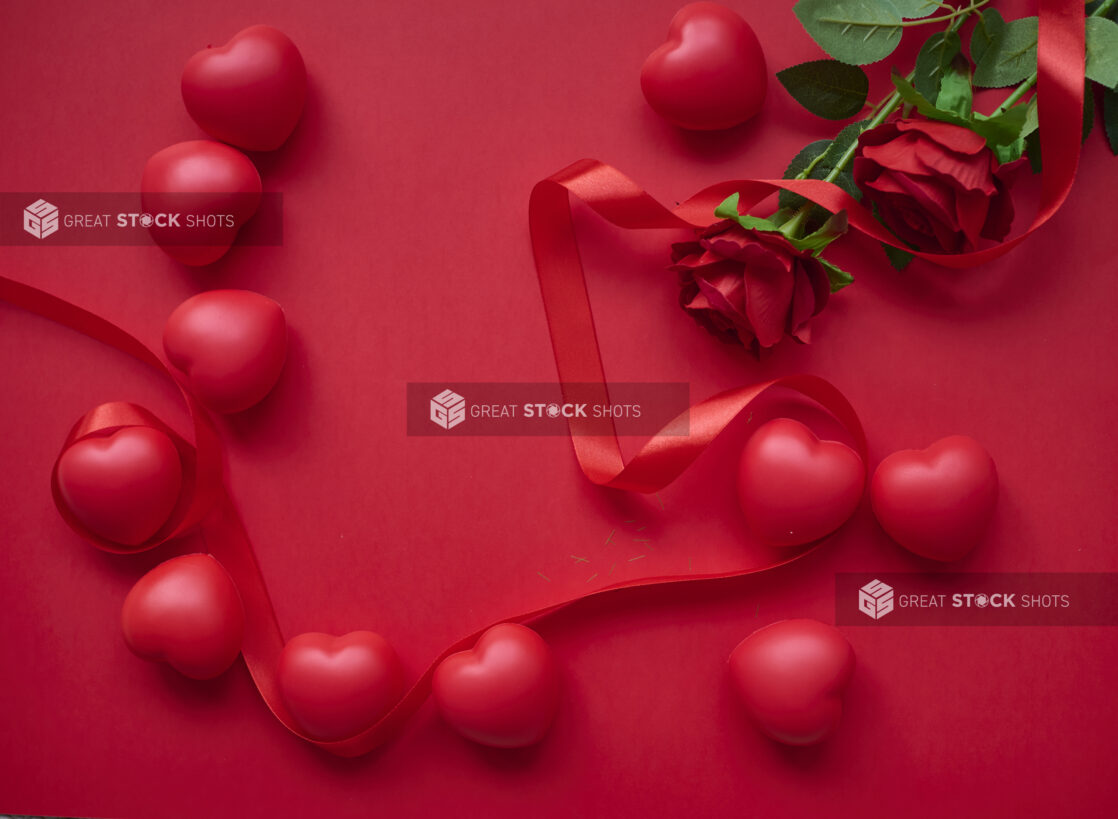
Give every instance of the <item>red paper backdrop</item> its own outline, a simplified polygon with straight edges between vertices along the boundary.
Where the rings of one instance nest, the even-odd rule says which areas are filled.
[[[305,118],[284,150],[258,158],[267,189],[285,193],[285,246],[236,249],[212,268],[188,271],[152,248],[0,248],[4,272],[99,312],[157,348],[163,320],[180,300],[210,286],[255,288],[284,304],[293,331],[290,363],[276,391],[262,406],[223,423],[232,489],[255,545],[285,633],[373,628],[393,641],[413,677],[449,642],[500,617],[588,589],[587,578],[612,566],[623,577],[739,563],[746,547],[730,475],[747,428],[738,424],[658,500],[593,489],[580,475],[564,438],[409,438],[404,435],[404,385],[410,381],[546,381],[555,375],[527,237],[526,198],[534,181],[584,155],[615,163],[667,203],[723,178],[778,175],[798,148],[834,128],[801,112],[774,81],[761,116],[726,134],[684,134],[658,120],[641,99],[637,72],[678,6],[667,0],[259,3],[194,0],[183,4],[42,2],[9,6],[0,38],[0,84],[4,113],[0,184],[4,191],[135,190],[145,158],[174,141],[202,137],[178,98],[178,74],[190,53],[259,21],[284,29],[304,51],[311,87]],[[204,685],[131,657],[118,632],[119,605],[134,579],[169,553],[114,558],[87,547],[62,523],[49,498],[49,469],[69,425],[96,402],[120,399],[143,403],[182,430],[185,416],[170,386],[116,352],[0,303],[0,491],[4,542],[0,567],[0,811],[103,816],[293,814],[428,816],[443,811],[498,816],[841,815],[859,808],[904,815],[1099,815],[1113,805],[1118,646],[1112,629],[846,629],[859,657],[842,730],[822,748],[794,751],[771,744],[744,722],[723,671],[728,651],[753,628],[787,616],[833,619],[833,573],[925,569],[881,534],[865,504],[848,526],[810,558],[756,578],[620,594],[582,605],[540,626],[562,665],[566,694],[555,728],[542,746],[520,753],[489,752],[458,738],[427,705],[399,741],[356,761],[333,758],[294,739],[267,713],[242,665]],[[874,244],[848,238],[834,258],[859,277],[816,321],[814,346],[784,345],[762,364],[713,340],[678,311],[673,275],[662,271],[670,233],[624,234],[576,211],[609,378],[689,381],[695,401],[719,389],[803,370],[831,379],[858,407],[870,437],[871,459],[959,431],[983,440],[997,461],[1004,488],[990,540],[961,566],[974,571],[1115,571],[1114,316],[1111,306],[1115,163],[1096,134],[1087,142],[1079,181],[1063,211],[1026,246],[986,268],[956,273],[918,264],[897,275]],[[782,4],[733,0],[759,33],[772,71],[822,55]],[[1004,3],[1006,17],[1036,12],[1028,3]]]

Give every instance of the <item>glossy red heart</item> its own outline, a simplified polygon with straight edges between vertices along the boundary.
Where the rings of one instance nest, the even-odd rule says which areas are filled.
[[[254,25],[237,33],[223,46],[206,48],[193,55],[185,66],[181,84],[183,100],[189,113],[198,125],[215,138],[248,150],[269,151],[278,148],[289,136],[298,122],[304,106],[307,85],[305,65],[299,50],[285,34],[270,26]]]
[[[57,485],[66,507],[81,524],[96,535],[126,547],[141,547],[165,524],[177,504],[182,484],[182,466],[176,446],[165,433],[150,427],[135,426],[120,429],[108,435],[97,435],[81,439],[66,449],[59,458],[56,475]]]
[[[865,474],[861,459],[855,451],[840,442],[821,440],[803,424],[792,419],[778,418],[765,423],[749,439],[740,458],[738,487],[739,501],[750,530],[764,543],[776,546],[789,546],[807,543],[833,532],[853,514],[862,496]]]
[[[753,117],[763,105],[767,87],[767,72],[763,52],[754,31],[736,12],[713,2],[696,2],[683,7],[671,21],[667,41],[649,55],[641,70],[641,84],[644,95],[650,106],[665,119],[684,128],[696,130],[714,130],[732,127]]]
[[[241,290],[214,290],[199,294],[186,300],[173,311],[164,328],[163,341],[165,351],[170,362],[185,374],[193,391],[208,408],[221,413],[239,412],[261,401],[271,390],[281,374],[286,356],[287,330],[284,312],[278,303],[258,293]]]
[[[143,659],[166,662],[186,676],[196,679],[208,679],[218,676],[230,667],[240,653],[244,624],[243,606],[234,583],[217,560],[206,554],[189,554],[165,561],[140,578],[126,597],[122,610],[121,620],[125,640],[132,651]]]
[[[733,684],[751,717],[766,735],[782,743],[799,746],[816,744],[831,735],[838,725],[842,714],[842,695],[855,667],[855,656],[851,646],[838,629],[815,620],[795,619],[776,622],[754,632],[735,648],[729,658],[729,668]]]
[[[225,254],[234,241],[239,230],[258,210],[261,199],[262,185],[258,171],[248,157],[227,145],[205,139],[174,144],[152,155],[145,165],[141,182],[141,201],[144,214],[154,220],[148,227],[153,238],[168,255],[185,264],[195,266],[210,264]]]
[[[904,450],[893,453],[878,465],[871,482],[871,503],[878,520],[887,533],[902,546],[919,555],[941,561],[955,561],[973,549],[985,533],[995,508],[998,491],[998,477],[992,457],[975,439],[956,434],[937,441],[924,450]]]
[[[288,641],[280,657],[277,679],[283,699],[295,720],[308,736],[321,741],[340,740],[357,734],[374,724],[398,702],[404,691],[404,675],[396,654],[384,637],[369,631],[355,631],[338,637],[321,633],[303,633]]]
[[[464,736],[483,745],[502,748],[517,748],[533,744],[544,738],[558,706],[560,689],[558,670],[548,646],[536,632],[520,624],[504,623],[488,629],[478,640],[474,648],[453,654],[442,661],[434,673],[432,684],[434,698],[445,720]]]

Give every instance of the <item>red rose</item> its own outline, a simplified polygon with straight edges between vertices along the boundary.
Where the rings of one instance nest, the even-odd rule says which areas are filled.
[[[1019,163],[1001,166],[981,136],[963,127],[930,120],[897,120],[861,133],[853,167],[854,180],[868,201],[876,205],[879,217],[897,236],[919,250],[953,253],[975,250],[981,237],[999,241],[1008,234],[1015,212],[1008,192],[1009,176]]]
[[[671,269],[679,272],[681,283],[680,304],[702,325],[725,341],[739,342],[756,352],[762,347],[772,347],[787,334],[804,343],[811,339],[807,322],[824,308],[830,295],[830,282],[824,267],[810,252],[795,250],[781,234],[747,229],[727,219],[700,231],[698,241],[673,244]]]

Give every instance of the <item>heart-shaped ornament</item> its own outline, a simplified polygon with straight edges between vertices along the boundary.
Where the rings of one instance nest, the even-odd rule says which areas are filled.
[[[853,514],[862,496],[866,473],[861,459],[854,450],[840,442],[821,440],[802,423],[788,418],[776,418],[762,425],[748,440],[740,460],[738,479],[739,501],[749,528],[763,543],[775,546],[789,546],[807,543],[833,532]]]
[[[164,349],[171,363],[186,374],[192,390],[209,409],[222,413],[235,413],[255,405],[271,391],[282,371],[286,355],[287,330],[284,312],[278,303],[260,294],[242,290],[216,290],[202,293],[188,299],[175,309],[166,323],[163,336]]]
[[[870,493],[872,507],[880,524],[895,541],[916,554],[939,561],[955,561],[972,550],[982,538],[993,515],[998,493],[998,476],[992,457],[976,440],[968,436],[954,435],[939,440],[923,450],[903,450],[891,454],[880,463],[872,477]]]
[[[152,155],[145,165],[141,182],[141,201],[151,236],[165,253],[186,265],[201,266],[214,262],[228,251],[242,226],[255,214],[261,201],[262,183],[256,167],[244,154],[224,144],[206,140],[196,140],[174,144]]]
[[[368,631],[356,631],[340,636],[313,632],[298,635],[287,642],[279,660],[277,680],[283,700],[297,723],[308,736],[320,741],[334,741],[353,736],[373,725],[397,703],[404,691],[404,675],[397,656],[390,644],[378,634]]]
[[[453,654],[442,661],[434,673],[432,684],[434,698],[444,719],[465,737],[481,744],[501,748],[518,748],[533,744],[544,738],[558,706],[560,689],[558,670],[548,645],[536,632],[520,624],[504,623],[489,628],[478,640],[474,648]]]
[[[650,54],[641,70],[641,86],[647,102],[661,116],[680,127],[696,130],[713,130],[729,128],[750,119],[760,110],[766,96],[767,72],[763,52],[754,31],[737,13],[726,7],[712,2],[696,2],[683,7],[671,21],[667,41]]]
[[[121,620],[125,641],[136,655],[146,660],[166,662],[185,676],[201,680],[216,677],[228,669],[240,654],[244,625],[244,614],[241,600],[232,580],[218,561],[208,554],[188,554],[165,561],[140,578],[128,594],[122,608]]]
[[[248,150],[267,151],[276,149],[288,138],[300,118],[305,102],[307,82],[305,65],[299,50],[285,34],[270,26],[254,25],[237,33],[223,46],[206,48],[194,54],[186,64],[181,81],[182,96],[188,112],[198,125],[215,138]]]
[[[75,442],[61,454],[56,469],[56,481],[63,503],[78,522],[91,532],[128,550],[145,548],[144,544],[162,528],[175,508],[182,488],[182,464],[176,447],[167,435],[151,427],[133,426],[119,429],[107,435],[93,435]]]
[[[795,619],[776,622],[754,632],[735,648],[728,659],[732,682],[748,713],[764,734],[782,743],[798,746],[812,745],[825,740],[838,727],[842,713],[842,694],[854,670],[855,658],[851,645],[836,628],[814,620]]]

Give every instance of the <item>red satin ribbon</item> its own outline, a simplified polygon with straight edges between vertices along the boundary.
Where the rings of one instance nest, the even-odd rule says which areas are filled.
[[[432,676],[437,665],[450,654],[469,648],[489,626],[460,639],[437,657],[390,713],[364,733],[336,742],[320,742],[303,734],[284,705],[276,680],[277,661],[285,643],[249,539],[222,480],[222,454],[218,437],[205,410],[154,353],[122,329],[88,311],[28,285],[0,276],[0,298],[94,338],[155,368],[179,385],[191,413],[196,443],[194,447],[146,409],[119,401],[96,407],[79,420],[66,437],[60,453],[79,440],[130,426],[150,425],[168,434],[178,447],[185,465],[183,499],[170,521],[144,548],[151,547],[182,534],[197,522],[211,554],[226,568],[240,592],[246,616],[242,655],[259,692],[273,714],[291,732],[335,755],[357,756],[374,749],[395,735],[429,696]],[[769,388],[778,386],[796,390],[818,401],[849,428],[864,459],[866,455],[864,435],[854,410],[835,388],[816,376],[798,375],[726,392],[698,404],[691,412],[691,437],[673,436],[651,441],[614,483],[650,492],[671,482],[736,414]],[[726,572],[664,576],[619,582],[543,608],[503,618],[497,622],[532,622],[588,598],[620,589],[734,577],[766,571],[794,561],[820,544],[816,543],[783,552],[782,558]],[[60,512],[79,534],[101,547],[122,551],[84,528],[66,509],[52,476],[52,485]]]
[[[740,192],[746,209],[780,187],[795,191],[833,210],[847,209],[853,227],[884,241],[893,241],[854,200],[835,187],[817,181],[749,180],[712,186],[670,212],[614,169],[587,159],[538,184],[531,194],[529,220],[544,304],[561,382],[600,384],[605,395],[605,379],[569,209],[568,191],[577,195],[608,220],[627,229],[702,226],[709,222],[715,206],[730,193]],[[433,671],[446,656],[472,646],[485,628],[463,638],[442,653],[387,716],[363,733],[338,742],[319,742],[306,737],[295,724],[280,698],[275,673],[284,641],[249,540],[222,481],[222,452],[211,422],[195,398],[180,385],[194,425],[194,453],[186,456],[188,479],[183,502],[155,541],[173,538],[198,522],[209,548],[234,579],[246,607],[246,626],[242,654],[261,696],[277,718],[296,735],[334,754],[357,757],[388,740],[426,700]],[[815,376],[797,375],[725,392],[695,405],[689,412],[689,436],[657,435],[626,465],[615,436],[584,436],[572,425],[572,439],[580,466],[592,482],[648,493],[668,484],[686,468],[727,425],[764,391],[776,385],[798,391],[825,406],[849,429],[865,459],[865,438],[853,408],[833,386]],[[1038,85],[1045,170],[1041,209],[1029,233],[1049,218],[1066,198],[1077,166],[1083,85],[1084,36],[1081,3],[1041,0]],[[0,276],[0,298],[78,331],[148,364],[180,384],[156,355],[121,328],[81,308],[35,288]],[[585,599],[625,588],[739,576],[765,571],[793,562],[819,543],[786,552],[783,559],[715,574],[673,575],[619,583],[498,622],[531,622]],[[136,424],[152,424],[171,434],[181,452],[190,445],[140,407],[118,403],[100,406],[81,419],[67,437],[67,445],[86,436]],[[1001,255],[1024,238],[1027,233],[1001,245],[961,256],[918,255],[950,266],[965,267]],[[77,530],[99,545],[105,544],[77,525]]]

